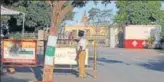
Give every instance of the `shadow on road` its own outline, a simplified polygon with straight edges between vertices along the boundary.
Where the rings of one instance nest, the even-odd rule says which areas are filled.
[[[1,76],[1,82],[26,82],[30,81],[26,79],[27,80],[23,79],[20,79],[8,76]]]
[[[98,61],[106,63],[124,63],[124,62],[116,60],[113,60],[105,58],[97,58],[97,62]],[[94,60],[94,58],[89,58],[89,60]]]
[[[37,68],[33,68],[33,72],[37,80],[40,81],[42,80],[42,75],[43,73],[41,69],[43,68],[38,67]]]
[[[98,61],[108,63],[124,63],[124,62],[116,60],[112,60],[104,58],[99,58]]]
[[[139,64],[139,65],[151,70],[159,71],[164,72],[164,56],[159,56],[158,58],[159,60],[155,62],[156,61],[150,61],[145,63]]]
[[[75,70],[68,69],[62,70],[64,69],[55,69],[55,73],[62,74],[63,72],[63,75],[70,74],[68,75],[72,74],[76,76],[77,78],[79,76],[79,72]],[[87,72],[87,69],[86,72],[87,76],[94,77],[93,75]]]
[[[164,53],[164,50],[159,50],[160,53]]]
[[[43,73],[41,69],[43,68],[39,67],[35,67],[33,68],[16,68],[16,72],[22,72],[27,73],[25,72],[30,72],[34,73],[35,76],[38,81],[41,81],[42,79],[42,75]]]
[[[54,72],[60,74],[64,73],[62,74],[66,75],[67,74],[72,74],[76,76],[77,78],[78,76],[78,71],[69,69],[63,69],[65,70],[61,69],[55,69]]]

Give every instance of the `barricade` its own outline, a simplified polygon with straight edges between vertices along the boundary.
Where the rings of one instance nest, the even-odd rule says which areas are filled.
[[[37,42],[39,41],[33,40],[14,40],[6,39],[8,40],[3,40],[2,47],[2,63],[7,67],[13,67],[11,68],[20,67],[43,67],[43,64],[37,64],[38,59],[37,58],[37,54],[36,54],[38,49],[37,48]],[[55,68],[53,69],[61,69],[63,70],[68,69],[77,70],[78,68],[77,63],[75,59],[76,55],[76,45],[78,44],[57,44],[57,47],[54,59],[55,59],[54,64]],[[96,53],[96,41],[93,42],[95,43],[91,43],[89,44],[87,49],[86,50],[87,54],[85,62],[86,68],[86,69],[93,70],[93,76],[96,77],[97,54]],[[17,49],[23,52],[20,53],[16,52],[18,54],[14,54],[18,56],[16,56],[12,59],[13,56],[11,56],[10,50],[13,50],[10,48],[14,47],[15,44],[15,47],[21,47]],[[94,55],[90,55],[89,52],[89,47],[93,47],[94,49]],[[28,52],[30,52],[25,54],[31,56],[22,57],[24,56],[20,57],[19,56],[19,54],[23,54],[23,53]],[[44,53],[45,55],[46,42],[47,41],[43,40],[44,48]],[[93,65],[91,66],[89,62],[91,58],[92,60],[93,58]],[[13,54],[12,52],[12,55],[15,55]],[[16,57],[18,57],[17,59]],[[38,80],[37,82],[39,82]],[[45,82],[47,82],[46,80]],[[23,59],[20,59],[21,58]],[[30,61],[32,62],[29,62]]]

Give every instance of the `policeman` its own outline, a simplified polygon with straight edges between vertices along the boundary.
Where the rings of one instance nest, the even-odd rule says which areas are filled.
[[[88,42],[87,40],[84,36],[84,31],[80,30],[78,34],[78,35],[80,38],[80,39],[77,46],[77,58],[79,69],[79,77],[83,78],[86,77],[85,66],[86,50],[85,52]]]

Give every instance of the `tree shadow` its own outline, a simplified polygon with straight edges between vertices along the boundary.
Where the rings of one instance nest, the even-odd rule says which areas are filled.
[[[68,75],[66,74],[70,75],[74,75],[75,77],[79,77],[79,73],[78,66],[76,65],[72,65],[74,66],[70,67],[74,69],[54,69],[54,71],[58,76],[58,74],[61,75]],[[85,69],[87,76],[93,77],[93,75],[89,73],[87,68],[93,67],[91,66],[86,66],[86,69]],[[59,65],[54,66],[57,68],[61,68],[59,67],[64,68],[69,68],[69,66],[67,65],[63,65],[61,66]]]
[[[164,56],[160,57],[162,56],[160,56],[158,61],[154,62],[156,61],[151,61],[144,63],[139,64],[139,66],[142,66],[148,69],[158,71],[164,72]]]
[[[22,72],[27,73],[25,72],[30,72],[34,73],[35,77],[38,81],[41,81],[42,79],[42,75],[43,73],[41,69],[43,69],[41,67],[37,67],[29,68],[23,67],[25,68],[16,68],[16,70],[15,68],[16,72]]]
[[[158,50],[159,53],[164,53],[164,50],[160,49],[162,50]]]
[[[42,70],[43,66],[42,66],[44,62],[44,55],[39,55],[37,56],[38,58],[37,62],[38,60],[37,64],[38,62],[38,67],[31,67],[33,68],[25,67],[17,68],[15,69],[17,73],[18,72],[26,72],[24,73],[29,72],[30,72],[34,73],[35,77],[38,81],[41,81],[42,79],[42,74],[43,74]]]
[[[77,77],[78,77],[79,73],[78,71],[70,69],[63,69],[65,70],[61,69],[55,69],[54,72],[59,74],[64,73],[64,75],[68,74],[72,74],[76,76]]]
[[[43,69],[41,67],[37,67],[32,69],[35,76],[38,81],[41,81],[43,77],[42,78],[43,73],[41,69]]]
[[[27,79],[20,79],[8,76],[1,76],[1,82],[29,82],[29,80]]]
[[[105,58],[97,58],[97,62],[98,61],[106,63],[112,63],[110,64],[115,63],[124,63],[124,62],[116,60],[112,60]],[[94,58],[89,58],[89,60],[94,60]]]

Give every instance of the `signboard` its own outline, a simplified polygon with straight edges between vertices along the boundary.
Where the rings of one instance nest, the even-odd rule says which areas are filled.
[[[55,56],[54,59],[55,57],[54,62],[55,64],[66,65],[77,65],[77,60],[76,59],[77,53],[76,52],[76,48],[56,48]],[[88,65],[88,49],[86,49],[86,54],[85,65]]]
[[[36,64],[36,49],[37,45],[36,47],[37,44],[35,40],[4,40],[3,43],[3,50],[2,61],[3,63],[7,63],[22,64]]]

